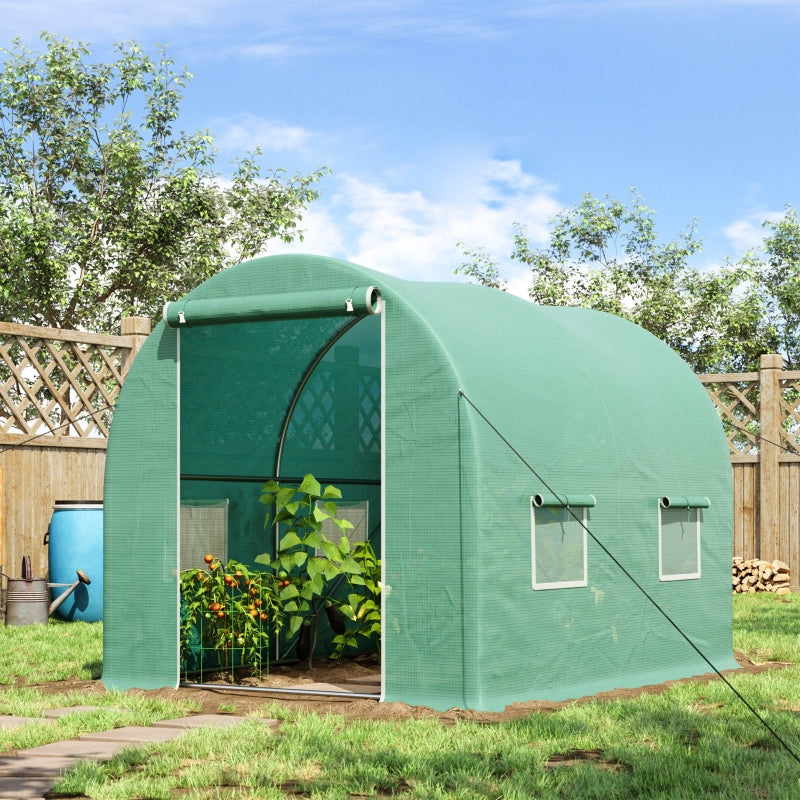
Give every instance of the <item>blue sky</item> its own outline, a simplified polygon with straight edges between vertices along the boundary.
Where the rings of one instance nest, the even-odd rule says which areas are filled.
[[[112,42],[135,39],[153,54],[159,44],[195,75],[186,92],[181,123],[186,130],[210,128],[220,151],[218,166],[224,174],[232,157],[260,145],[266,166],[305,172],[323,164],[333,170],[304,220],[306,242],[291,249],[342,257],[385,272],[421,280],[450,280],[462,258],[458,242],[483,248],[505,261],[513,246],[513,222],[524,223],[534,244],[545,243],[549,218],[577,202],[585,192],[627,200],[634,186],[654,210],[661,237],[674,238],[695,216],[705,247],[693,265],[706,269],[759,243],[762,221],[780,214],[787,203],[800,206],[800,0],[396,0],[230,0],[128,0],[0,0],[0,41],[7,46],[15,35],[36,49],[41,29],[89,43],[96,59],[110,59]],[[525,274],[508,267],[516,289],[523,291]]]

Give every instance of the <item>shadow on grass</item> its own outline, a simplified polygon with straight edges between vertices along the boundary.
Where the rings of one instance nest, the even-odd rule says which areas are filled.
[[[102,674],[102,668],[103,664],[102,660],[95,660],[83,663],[83,669],[87,671],[91,676],[92,679],[99,679]]]

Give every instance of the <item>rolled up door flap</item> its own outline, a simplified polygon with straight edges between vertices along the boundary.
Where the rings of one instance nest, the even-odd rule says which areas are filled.
[[[533,503],[535,507],[593,507],[596,503],[596,498],[590,494],[555,494],[542,492],[533,496]]]
[[[196,299],[188,298],[164,304],[162,319],[168,327],[175,328],[257,321],[345,316],[359,317],[381,313],[383,302],[380,290],[377,286],[355,287],[351,290],[324,290],[245,296]]]
[[[671,495],[669,496],[662,496],[659,501],[662,508],[710,508],[710,499],[705,496],[685,496]]]

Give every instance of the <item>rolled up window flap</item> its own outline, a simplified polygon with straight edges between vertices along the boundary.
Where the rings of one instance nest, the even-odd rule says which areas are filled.
[[[532,500],[535,507],[592,507],[596,505],[596,500],[595,496],[588,494],[562,494],[540,493],[533,496]]]
[[[669,496],[662,496],[659,501],[662,508],[710,508],[710,499],[706,496],[693,496],[671,495]]]
[[[189,298],[164,304],[162,317],[166,325],[171,328],[284,319],[299,319],[344,316],[367,316],[381,313],[383,304],[380,288],[374,286],[355,288],[351,290],[327,290],[275,293],[277,294],[195,299]]]

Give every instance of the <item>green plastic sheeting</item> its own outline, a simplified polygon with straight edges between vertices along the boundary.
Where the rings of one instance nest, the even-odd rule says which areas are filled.
[[[710,668],[598,545],[612,554],[718,669],[734,669],[731,620],[732,488],[727,442],[707,392],[688,367],[663,343],[623,319],[582,309],[542,307],[495,290],[469,285],[405,281],[336,259],[290,255],[255,259],[220,273],[185,297],[186,310],[198,300],[220,309],[248,308],[248,298],[270,298],[271,307],[311,291],[345,297],[356,287],[378,287],[382,313],[361,318],[336,313],[308,318],[299,306],[274,316],[171,329],[159,324],[130,369],[113,423],[106,467],[106,644],[103,681],[114,688],[177,684],[177,517],[180,500],[229,500],[229,556],[246,561],[274,547],[256,498],[264,478],[297,479],[307,472],[338,486],[363,517],[383,563],[382,698],[417,705],[499,710],[511,703],[534,699],[558,700],[702,674]],[[567,588],[533,589],[531,498],[539,495],[582,508],[590,535],[585,540],[586,576]],[[709,499],[701,508],[697,578],[659,578],[661,501]],[[670,558],[698,560],[695,535],[692,553],[670,539]],[[552,529],[540,546],[567,547]]]
[[[149,337],[140,352],[144,380],[127,381],[115,408],[114,437],[109,439],[106,458],[111,467],[111,478],[104,481],[104,644],[103,679],[108,686],[133,686],[148,689],[177,684],[178,653],[176,646],[178,636],[177,543],[179,509],[177,487],[178,461],[177,408],[177,333],[159,325]]]

